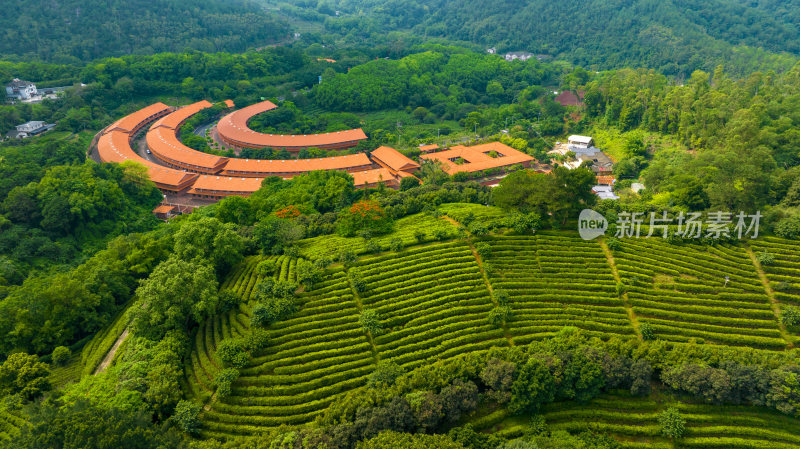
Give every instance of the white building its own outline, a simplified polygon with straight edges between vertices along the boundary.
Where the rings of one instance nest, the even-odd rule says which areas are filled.
[[[590,147],[593,143],[592,137],[586,136],[576,135],[572,135],[568,137],[568,145],[575,146],[581,148],[586,148]]]
[[[506,54],[505,55],[505,60],[511,62],[509,61],[518,60],[525,61],[535,56],[531,53],[527,52],[511,52]]]
[[[613,187],[604,185],[597,185],[592,188],[592,192],[596,195],[601,199],[619,200],[619,197],[613,191]]]
[[[22,80],[15,78],[6,87],[6,91],[7,97],[18,100],[28,100],[37,95],[39,95],[35,84],[31,82]]]
[[[55,127],[55,124],[47,124],[42,121],[30,121],[23,124],[15,126],[16,130],[9,133],[7,137],[23,139],[29,137],[41,134]]]

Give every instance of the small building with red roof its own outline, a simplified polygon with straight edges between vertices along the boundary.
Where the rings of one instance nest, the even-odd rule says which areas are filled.
[[[453,146],[448,150],[420,155],[422,159],[439,161],[444,171],[451,175],[460,172],[474,173],[489,169],[506,169],[516,165],[526,168],[535,162],[534,158],[499,142],[492,142],[471,147]]]

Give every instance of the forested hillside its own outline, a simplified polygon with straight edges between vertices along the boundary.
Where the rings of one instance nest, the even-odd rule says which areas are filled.
[[[336,8],[347,12],[339,18],[323,16],[328,31],[360,39],[369,30],[376,37],[389,30],[409,30],[417,38],[444,38],[475,43],[487,47],[496,47],[498,51],[526,51],[567,59],[579,65],[601,69],[635,66],[651,67],[669,75],[687,75],[696,69],[711,69],[719,63],[729,64],[734,71],[743,73],[761,67],[786,68],[792,59],[776,55],[785,52],[798,55],[800,47],[797,31],[800,15],[799,6],[776,1],[748,2],[737,0],[686,1],[624,0],[570,0],[555,2],[544,0],[511,0],[487,2],[480,0],[413,0],[340,0]],[[317,12],[331,8],[317,6]]]
[[[130,0],[90,1],[66,0],[51,4],[18,0],[3,1],[0,17],[0,56],[8,57],[12,56],[62,62],[86,61],[102,57],[135,53],[139,54],[190,49],[206,51],[242,51],[250,47],[261,47],[289,38],[289,29],[260,7],[243,0],[212,0],[200,2],[189,0]]]

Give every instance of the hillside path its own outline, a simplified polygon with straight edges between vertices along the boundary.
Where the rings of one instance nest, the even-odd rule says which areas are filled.
[[[94,376],[105,371],[113,360],[117,350],[128,336],[129,334],[129,328],[126,328],[117,339],[114,344],[106,355],[102,361],[97,367],[93,373]]]
[[[642,337],[641,332],[639,329],[639,324],[638,319],[630,303],[628,292],[626,291],[621,295],[627,314],[637,336],[641,341]],[[599,242],[602,249],[606,257],[614,278],[617,283],[621,283],[621,278],[617,269],[613,254],[606,244],[605,240],[601,239]]]
[[[774,291],[771,286],[766,274],[752,249],[749,245],[744,245],[745,250],[750,258],[763,285],[772,309],[777,321],[778,326],[782,337],[787,343],[788,348],[793,348],[794,346],[793,341],[785,326],[780,319],[780,308],[778,300],[775,297]]]

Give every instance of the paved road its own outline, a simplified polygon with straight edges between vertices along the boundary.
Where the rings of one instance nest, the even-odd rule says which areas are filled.
[[[164,165],[157,159],[151,154],[147,153],[146,139],[142,136],[138,141],[134,142],[134,149],[138,155],[146,160],[160,165]]]
[[[202,125],[198,127],[194,130],[194,134],[201,137],[205,138],[205,131],[214,125],[215,121],[210,122]]]

